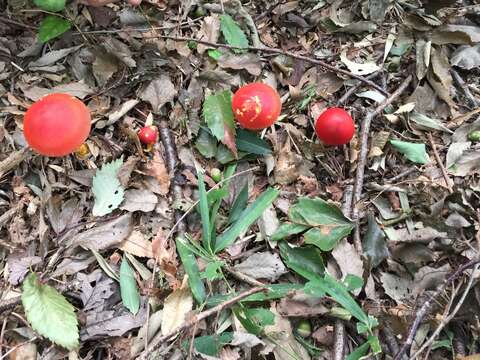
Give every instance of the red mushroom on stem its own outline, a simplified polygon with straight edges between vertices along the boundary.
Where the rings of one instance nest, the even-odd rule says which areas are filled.
[[[78,99],[67,94],[55,93],[43,97],[32,105],[27,111],[24,117],[23,128],[25,138],[29,146],[38,153],[46,156],[59,157],[67,155],[75,151],[84,143],[88,136],[91,128],[91,117],[88,108]]]
[[[254,130],[260,130],[271,126],[279,117],[281,110],[281,101],[279,95],[275,89],[263,83],[252,83],[242,87],[233,95],[232,102],[232,107],[235,118],[243,128]]]
[[[353,137],[355,130],[354,122],[351,116],[344,110],[340,108],[329,108],[322,113],[318,118],[315,125],[315,130],[318,138],[328,145],[343,145],[348,143]]]

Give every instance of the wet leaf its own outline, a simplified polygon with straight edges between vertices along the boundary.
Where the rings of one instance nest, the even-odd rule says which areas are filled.
[[[377,224],[373,215],[369,213],[368,222],[368,229],[366,234],[363,238],[363,248],[364,252],[369,259],[370,260],[371,268],[375,268],[384,260],[388,258],[389,252],[387,244],[385,240],[385,235],[382,230]]]

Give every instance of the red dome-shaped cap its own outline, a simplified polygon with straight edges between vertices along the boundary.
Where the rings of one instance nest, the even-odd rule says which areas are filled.
[[[232,99],[232,108],[236,119],[243,128],[254,130],[260,130],[271,126],[278,118],[281,112],[281,101],[278,92],[267,84],[261,83],[251,83],[240,88],[234,95]]]
[[[347,144],[353,137],[355,130],[354,122],[350,115],[344,110],[340,108],[329,108],[322,113],[318,118],[315,125],[315,130],[318,138],[328,145],[340,145]]]
[[[24,117],[23,127],[25,139],[31,148],[42,155],[55,157],[64,156],[73,152],[77,149],[84,143],[88,136],[91,128],[91,117],[88,108],[78,99],[67,94],[55,93],[46,96],[36,102],[29,108]]]

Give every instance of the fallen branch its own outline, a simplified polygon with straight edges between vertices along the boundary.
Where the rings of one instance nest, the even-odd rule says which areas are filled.
[[[416,313],[415,319],[409,331],[408,336],[406,340],[400,349],[395,355],[394,360],[398,360],[402,359],[403,355],[408,352],[412,344],[417,331],[423,320],[428,314],[433,303],[435,299],[439,297],[441,293],[445,291],[446,287],[460,276],[468,269],[477,265],[480,261],[479,259],[475,259],[466,263],[461,266],[451,275],[447,279],[437,290],[432,293],[421,307]]]
[[[268,47],[257,47],[251,46],[245,47],[241,47],[225,44],[211,42],[188,37],[181,37],[165,35],[149,35],[144,38],[158,38],[169,39],[174,41],[193,42],[217,48],[225,48],[235,50],[246,50],[256,52],[263,52],[283,55],[317,65],[334,72],[353,78],[357,79],[366,84],[374,88],[388,97],[390,94],[383,89],[382,87],[362,76],[354,74],[346,70],[338,68],[323,61],[322,60],[310,57],[279,49]]]
[[[473,108],[478,108],[479,104],[476,98],[473,96],[465,82],[455,70],[451,69],[452,78],[457,85],[461,89],[465,96],[468,101]]]
[[[412,80],[412,76],[410,74],[397,89],[397,90],[376,107],[376,109],[366,115],[361,127],[360,140],[361,147],[356,172],[355,182],[354,186],[353,203],[352,215],[354,220],[358,220],[358,204],[360,201],[362,195],[364,179],[364,174],[367,160],[368,150],[368,140],[370,133],[370,126],[373,119],[377,116],[382,113],[383,110],[400,96],[405,90]],[[354,234],[354,243],[356,248],[359,253],[362,253],[362,247],[360,237],[358,222],[357,223]]]
[[[217,313],[237,303],[243,299],[251,295],[259,292],[266,289],[263,287],[254,287],[216,306],[202,312],[194,316],[188,320],[165,335],[158,335],[152,339],[150,346],[137,358],[141,360],[146,360],[149,354],[154,351],[165,342],[171,338],[177,335],[181,332],[192,327],[199,322],[207,318],[212,315]]]

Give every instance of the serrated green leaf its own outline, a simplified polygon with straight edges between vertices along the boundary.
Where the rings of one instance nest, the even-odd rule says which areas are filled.
[[[272,151],[270,147],[267,142],[259,137],[256,133],[242,129],[238,129],[237,132],[236,144],[239,151],[241,151],[252,154],[261,155],[269,155]]]
[[[140,307],[140,295],[137,286],[134,270],[130,265],[127,259],[124,254],[120,268],[120,280],[119,278],[121,296],[124,306],[128,309],[135,315],[138,311]]]
[[[92,182],[92,189],[95,199],[94,206],[92,212],[93,216],[103,216],[109,214],[121,204],[124,198],[124,190],[117,176],[119,170],[123,163],[123,157],[109,163],[103,165],[101,169],[97,170]]]
[[[243,48],[249,46],[248,40],[245,34],[232,17],[226,14],[220,16],[220,28],[223,35],[227,44],[234,46]]]
[[[306,243],[318,246],[322,251],[331,251],[339,241],[350,233],[354,226],[353,222],[346,218],[338,207],[327,202],[319,198],[310,199],[305,197],[299,199],[297,203],[290,208],[289,213],[289,218],[293,223],[313,227],[304,234]]]
[[[276,199],[279,194],[278,190],[271,188],[269,188],[264,192],[248,207],[241,213],[239,220],[217,238],[215,249],[215,254],[232,244],[240,234],[248,229],[248,227],[260,217],[268,206]]]
[[[425,164],[429,162],[429,158],[426,152],[425,144],[412,143],[396,140],[390,140],[390,144],[398,151],[404,155],[408,159],[413,162],[421,164]]]
[[[48,15],[41,21],[38,32],[38,37],[41,42],[44,43],[61,35],[67,31],[71,28],[71,23],[67,20],[57,16],[52,15]]]
[[[79,344],[79,338],[78,323],[74,308],[57,290],[50,286],[41,284],[34,273],[30,273],[26,278],[23,283],[21,299],[27,319],[34,330],[41,335],[46,337],[53,342],[70,350],[77,348]]]
[[[206,158],[210,158],[214,157],[217,152],[217,140],[206,130],[200,128],[199,134],[195,142],[195,146],[200,153]]]
[[[279,244],[281,257],[286,265],[300,275],[309,280],[314,280],[322,277],[324,273],[324,265],[321,253],[318,249],[312,246],[299,247],[295,248],[291,247],[285,242],[280,242]]]
[[[221,142],[224,138],[225,127],[232,129],[234,129],[234,116],[232,108],[232,94],[230,90],[225,90],[218,93],[209,95],[205,100],[203,106],[203,115],[206,122],[213,135]]]
[[[53,12],[58,12],[64,9],[65,8],[66,0],[33,0],[34,4],[37,6],[42,10]]]

